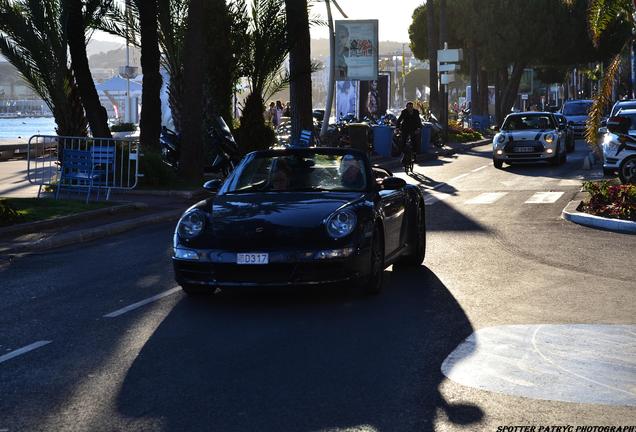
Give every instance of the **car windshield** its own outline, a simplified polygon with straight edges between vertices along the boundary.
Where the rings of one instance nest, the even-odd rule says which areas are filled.
[[[224,193],[280,192],[321,191],[365,191],[368,183],[366,162],[359,155],[353,154],[290,153],[275,155],[266,153],[262,154],[256,153],[243,163],[232,175],[228,180]]]
[[[618,114],[620,117],[624,117],[629,119],[630,120],[630,124],[629,129],[632,130],[636,130],[636,114],[626,114],[620,113]]]
[[[502,127],[505,130],[539,130],[554,129],[555,127],[552,119],[550,115],[534,114],[536,115],[512,115],[507,117]]]
[[[592,102],[581,102],[577,103],[569,103],[564,106],[563,110],[563,114],[567,116],[587,116],[589,110],[592,105]]]
[[[632,102],[622,102],[615,105],[610,115],[610,117],[617,115],[618,115],[619,111],[624,110],[632,109],[636,109],[636,101]]]

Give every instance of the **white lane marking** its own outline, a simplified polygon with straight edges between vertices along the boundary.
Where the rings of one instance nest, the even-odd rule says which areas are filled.
[[[541,400],[554,400],[578,403],[636,406],[636,342],[636,325],[542,324],[536,325],[509,325],[480,329],[463,341],[443,362],[441,368],[443,373],[456,383],[483,390]]]
[[[560,199],[564,192],[537,192],[530,198],[524,204],[550,204],[555,202]]]
[[[467,173],[460,175],[449,180],[448,183],[450,183],[461,179],[469,175],[471,173]]]
[[[471,173],[474,173],[489,167],[491,165],[484,165],[484,166],[471,170]]]
[[[507,192],[496,192],[492,193],[483,193],[476,197],[472,199],[465,202],[465,204],[474,205],[492,204],[507,195]]]
[[[538,346],[536,339],[538,333],[543,327],[543,325],[539,325],[534,332],[532,336],[532,345],[535,352],[540,355],[543,359],[557,368],[565,372],[583,380],[606,388],[610,390],[617,391],[625,394],[632,397],[636,396],[636,392],[627,391],[614,386],[605,384],[582,375],[564,368],[552,360],[542,353]]]
[[[168,296],[180,291],[181,289],[180,287],[176,287],[159,294],[138,302],[132,304],[123,308],[117,310],[108,314],[104,315],[105,318],[114,318],[136,309],[145,305],[161,299]]]
[[[48,344],[53,341],[46,341],[42,340],[44,341],[39,341],[26,346],[16,350],[10,352],[1,356],[0,357],[0,363],[7,361],[16,357],[39,348]]]
[[[582,180],[574,179],[564,179],[559,181],[558,186],[566,187],[571,186],[579,186],[582,184]]]
[[[433,192],[428,196],[424,199],[425,205],[431,205],[437,202],[440,202],[445,200],[451,197],[451,195],[437,192]]]

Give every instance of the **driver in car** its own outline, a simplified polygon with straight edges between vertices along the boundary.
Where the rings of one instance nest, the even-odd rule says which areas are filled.
[[[365,184],[362,169],[361,162],[352,155],[349,154],[344,156],[341,161],[340,171],[341,175],[341,182],[344,187],[348,189],[359,189],[363,188]]]
[[[271,178],[271,190],[282,191],[288,190],[290,183],[290,173],[289,167],[285,161],[279,159],[276,164],[276,169]]]

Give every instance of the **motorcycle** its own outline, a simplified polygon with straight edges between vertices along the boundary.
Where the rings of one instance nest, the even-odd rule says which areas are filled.
[[[206,157],[209,162],[204,168],[205,172],[219,175],[225,178],[241,160],[240,153],[236,142],[228,126],[222,117],[218,116],[213,120],[212,126],[208,130],[205,141],[206,151]],[[180,154],[180,135],[164,126],[160,136],[161,154],[164,162],[175,169],[178,169]]]

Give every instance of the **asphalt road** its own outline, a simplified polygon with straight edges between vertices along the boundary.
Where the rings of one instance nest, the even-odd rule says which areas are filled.
[[[174,288],[170,259],[171,225],[158,225],[102,241],[17,259],[0,268],[0,431],[495,431],[505,425],[636,425],[636,345],[633,341],[636,242],[635,237],[581,227],[559,219],[561,210],[580,188],[580,178],[599,174],[582,170],[582,143],[564,167],[526,166],[493,168],[488,146],[421,166],[409,181],[421,183],[430,193],[427,203],[428,244],[425,266],[409,271],[388,270],[384,293],[369,298],[343,288],[226,293],[193,301]],[[573,324],[619,330],[607,339],[590,332],[583,344],[571,334],[542,342],[533,338],[534,353],[526,354],[522,329]],[[470,343],[473,334],[494,328],[508,338],[494,346],[524,356],[514,361],[502,352],[482,354],[488,344]],[[619,348],[600,370],[594,359],[608,350],[606,342]],[[602,379],[608,368],[621,376],[621,382],[610,385]],[[564,393],[553,389],[544,397],[539,390],[552,382],[563,383]],[[608,397],[601,403],[585,402],[585,396],[602,391]],[[483,375],[485,368],[491,378],[484,384],[462,382]],[[445,365],[459,359],[464,378]],[[470,357],[496,359],[471,366]],[[532,368],[543,361],[540,375]],[[619,394],[624,402],[612,403]]]

